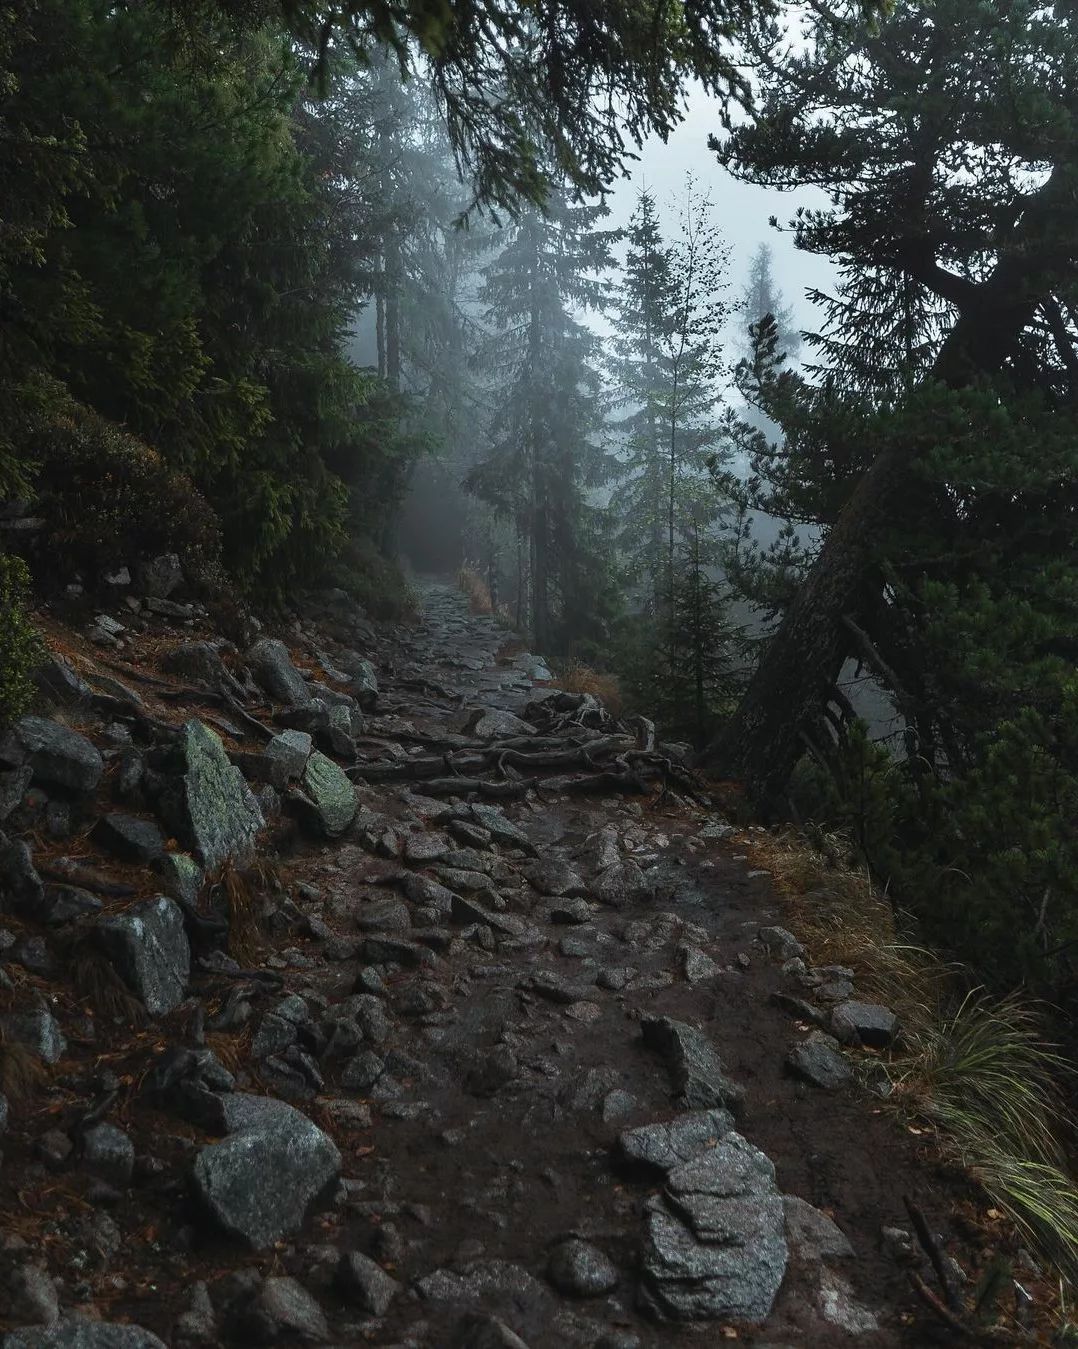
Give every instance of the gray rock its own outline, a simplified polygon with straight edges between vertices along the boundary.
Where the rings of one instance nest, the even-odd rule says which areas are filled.
[[[376,671],[370,660],[364,658],[353,650],[341,650],[333,660],[347,673],[351,690],[363,707],[370,707],[376,699],[379,689]]]
[[[158,1337],[136,1325],[72,1318],[61,1321],[52,1327],[17,1330],[6,1335],[0,1345],[0,1349],[168,1349]]]
[[[376,1316],[384,1316],[393,1300],[399,1292],[401,1285],[381,1268],[375,1261],[357,1251],[345,1251],[341,1253],[336,1274],[336,1286],[342,1297],[351,1304]]]
[[[242,1313],[241,1322],[246,1342],[262,1345],[282,1343],[289,1345],[326,1343],[330,1337],[328,1324],[324,1313],[315,1298],[294,1279],[286,1276],[272,1276],[265,1279]]]
[[[53,1065],[62,1058],[67,1048],[66,1042],[55,1019],[45,1007],[0,1016],[0,1034],[22,1045],[47,1064]]]
[[[619,1136],[619,1149],[624,1159],[632,1163],[653,1167],[665,1172],[701,1156],[733,1130],[734,1121],[729,1112],[720,1109],[686,1112],[667,1122],[656,1122],[625,1131]]]
[[[287,728],[273,737],[266,746],[264,752],[264,756],[279,766],[285,780],[298,779],[302,776],[313,748],[312,736],[306,732]]]
[[[699,948],[686,944],[681,947],[679,952],[685,977],[688,983],[693,985],[709,982],[722,974],[721,968],[714,960]]]
[[[40,912],[44,922],[51,926],[60,926],[87,915],[99,912],[103,908],[102,900],[95,895],[77,886],[56,883],[46,886]]]
[[[111,813],[99,819],[91,832],[91,838],[107,851],[124,860],[152,864],[162,858],[165,852],[165,838],[158,826],[151,821],[120,813]]]
[[[842,1043],[878,1048],[885,1048],[892,1044],[897,1032],[897,1020],[894,1014],[884,1006],[853,1001],[838,1004],[832,1011],[830,1024],[835,1037]]]
[[[275,639],[261,638],[246,652],[246,660],[257,683],[275,700],[290,707],[307,707],[313,699],[303,677],[295,667],[283,642]]]
[[[82,1161],[87,1169],[121,1190],[129,1184],[134,1170],[135,1156],[134,1145],[126,1133],[114,1125],[102,1123],[92,1127],[82,1135]]]
[[[177,836],[190,845],[204,867],[212,870],[228,859],[240,860],[253,852],[255,838],[265,823],[258,803],[240,771],[231,764],[218,735],[198,720],[190,720],[184,725],[177,753],[180,778],[163,796],[161,804],[168,822]]]
[[[172,1336],[172,1349],[209,1349],[219,1341],[217,1320],[207,1284],[200,1281],[194,1284],[191,1290],[186,1310],[178,1317],[173,1327]]]
[[[586,897],[588,892],[586,884],[576,869],[564,858],[555,853],[540,854],[539,859],[523,870],[524,877],[543,895],[559,898],[568,897]]]
[[[75,708],[89,702],[93,696],[91,688],[66,659],[54,653],[49,653],[43,663],[33,672],[33,680],[38,690],[50,705],[71,708]]]
[[[2,1137],[6,1131],[9,1117],[9,1107],[7,1098],[0,1092],[0,1137]]]
[[[453,1349],[529,1349],[528,1345],[500,1319],[482,1314],[469,1315],[458,1327],[455,1338],[452,1342]]]
[[[593,1245],[580,1239],[570,1239],[559,1244],[551,1253],[547,1268],[548,1278],[555,1288],[567,1296],[578,1297],[598,1296],[609,1292],[616,1287],[619,1280],[618,1270],[603,1252]]]
[[[175,552],[160,555],[138,566],[136,570],[140,588],[143,594],[150,598],[167,599],[183,582],[184,576],[179,557]]]
[[[33,1264],[27,1264],[17,1268],[13,1273],[9,1282],[10,1303],[8,1311],[16,1319],[30,1322],[35,1325],[52,1326],[59,1320],[60,1308],[56,1284],[44,1267]]]
[[[587,901],[581,898],[568,898],[557,901],[549,910],[550,921],[555,924],[568,925],[582,925],[588,923],[591,918],[591,909]]]
[[[9,910],[32,912],[41,905],[44,889],[42,882],[33,865],[29,846],[22,839],[11,839],[0,831],[0,911]]]
[[[759,928],[758,938],[773,958],[783,961],[788,961],[795,958],[804,957],[805,949],[795,936],[785,928],[777,926]]]
[[[46,787],[58,787],[74,793],[89,794],[96,789],[104,770],[104,762],[99,752],[87,738],[58,722],[38,717],[23,717],[0,742],[0,765],[16,768],[27,766],[31,769],[33,782]]]
[[[496,1299],[508,1299],[519,1303],[538,1302],[541,1306],[550,1295],[537,1280],[519,1265],[503,1260],[484,1260],[470,1263],[456,1270],[440,1269],[419,1279],[414,1287],[422,1301],[453,1303],[483,1307]]]
[[[795,1255],[806,1262],[817,1264],[827,1261],[854,1258],[854,1250],[848,1238],[831,1218],[799,1197],[788,1195],[783,1199],[788,1243]]]
[[[355,818],[357,807],[355,788],[341,768],[317,749],[310,755],[303,772],[298,800],[308,808],[306,813],[319,832],[330,838],[338,837],[347,830]]]
[[[679,1321],[708,1320],[741,1320],[757,1323],[768,1317],[785,1273],[787,1258],[784,1210],[769,1159],[734,1132],[696,1159],[669,1172],[664,1197],[650,1201],[642,1262],[642,1304],[660,1319]]]
[[[208,641],[183,643],[165,654],[160,661],[161,667],[165,672],[179,675],[210,688],[228,692],[241,699],[245,693],[244,687],[227,669],[217,648]]]
[[[469,719],[465,726],[465,732],[486,740],[533,735],[537,733],[536,727],[507,711],[489,708],[480,710]]]
[[[165,895],[136,905],[124,913],[104,919],[97,928],[102,944],[124,979],[144,1004],[152,1016],[164,1015],[178,1005],[185,996],[190,970],[190,952],[181,908]]]
[[[470,814],[475,823],[490,833],[494,840],[510,848],[517,848],[532,856],[537,856],[537,850],[525,833],[507,819],[500,808],[481,804],[475,804],[470,807]]]
[[[820,1312],[826,1321],[852,1336],[871,1335],[880,1329],[877,1316],[857,1299],[848,1283],[833,1271],[824,1269],[821,1273],[817,1299]]]
[[[818,1030],[809,1034],[807,1038],[792,1047],[786,1058],[786,1065],[793,1074],[815,1086],[828,1090],[835,1090],[849,1083],[853,1077],[853,1070],[847,1058],[841,1052],[836,1039]]]
[[[32,770],[27,764],[23,766],[0,772],[0,825],[4,822],[21,803],[32,780]]]
[[[203,871],[196,861],[187,853],[166,853],[158,862],[155,868],[161,880],[162,888],[169,897],[188,905],[193,905],[197,903],[204,881]]]
[[[341,1156],[332,1141],[301,1112],[278,1100],[235,1093],[220,1097],[221,1117],[228,1136],[222,1141],[204,1146],[196,1158],[193,1177],[196,1195],[218,1225],[254,1249],[262,1249],[301,1227],[313,1205],[335,1181],[341,1169]]]
[[[645,1018],[641,1023],[644,1043],[661,1054],[667,1063],[673,1088],[681,1104],[690,1109],[718,1107],[728,1107],[737,1112],[744,1098],[744,1090],[725,1076],[721,1060],[710,1040],[697,1028],[667,1017]]]

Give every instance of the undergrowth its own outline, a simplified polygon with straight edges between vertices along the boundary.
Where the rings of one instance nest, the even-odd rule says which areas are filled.
[[[559,673],[557,683],[564,690],[571,693],[590,694],[599,699],[612,716],[619,716],[623,708],[623,700],[619,681],[615,675],[601,672],[582,662],[573,661],[566,665],[564,669]]]
[[[22,558],[0,552],[0,729],[17,720],[29,706],[34,693],[33,672],[43,659],[44,651],[41,639],[31,621],[28,610],[30,590],[28,569]]]
[[[488,584],[475,569],[465,564],[458,570],[457,583],[459,589],[468,598],[470,613],[480,615],[490,615],[494,613],[494,604]]]
[[[867,873],[849,861],[849,850],[842,836],[822,835],[812,847],[803,836],[753,833],[749,835],[756,862],[770,870],[787,903],[787,921],[818,964],[840,964],[853,969],[859,994],[878,998],[896,1012],[903,1032],[898,1047],[887,1057],[871,1060],[874,1070],[882,1061],[891,1088],[884,1100],[907,1121],[933,1129],[942,1153],[971,1176],[1029,1246],[1054,1266],[1070,1289],[1078,1289],[1078,1189],[1068,1160],[1075,1144],[1065,1101],[1076,1085],[1076,1066],[1046,1039],[1047,1009],[1017,993],[1000,999],[973,985],[963,966],[945,964],[935,953],[903,940],[904,920],[872,886]]]

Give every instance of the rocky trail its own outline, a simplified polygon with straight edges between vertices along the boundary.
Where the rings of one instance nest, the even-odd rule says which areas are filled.
[[[940,1333],[909,1291],[906,1194],[943,1226],[951,1204],[910,1137],[853,1078],[861,1047],[886,1047],[896,1029],[888,1011],[859,1001],[848,970],[816,969],[787,930],[769,877],[647,721],[617,722],[591,696],[559,692],[537,656],[496,660],[507,634],[447,585],[429,582],[417,626],[373,626],[337,591],[319,596],[284,644],[248,631],[237,647],[219,639],[198,607],[153,594],[75,634],[58,626],[42,683],[46,713],[23,719],[0,744],[0,1141],[0,1342],[4,1346],[408,1345],[467,1349],[711,1345],[926,1345]]]

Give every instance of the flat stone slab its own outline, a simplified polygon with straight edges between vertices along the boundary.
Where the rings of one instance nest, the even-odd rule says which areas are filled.
[[[0,1342],[1,1349],[167,1349],[166,1345],[155,1335],[135,1325],[72,1318],[63,1320],[54,1326],[26,1328],[9,1333]]]
[[[669,1121],[652,1123],[624,1131],[619,1138],[619,1149],[625,1161],[657,1168],[665,1172],[699,1157],[734,1129],[733,1115],[722,1109],[686,1112]]]
[[[677,1321],[711,1320],[761,1322],[769,1315],[785,1273],[788,1258],[783,1201],[775,1185],[774,1169],[769,1159],[737,1133],[730,1133],[701,1156],[670,1171],[664,1195],[649,1202],[643,1251],[641,1305],[659,1319]]]
[[[184,725],[177,750],[179,773],[177,781],[164,793],[161,804],[168,821],[184,843],[190,846],[206,869],[212,869],[229,859],[240,859],[252,854],[255,839],[265,823],[260,806],[239,769],[229,761],[220,737],[200,721],[192,719]]]
[[[0,741],[0,765],[12,768],[30,767],[33,782],[49,787],[58,787],[74,793],[87,794],[95,790],[104,772],[104,761],[95,746],[84,736],[68,727],[47,718],[28,716],[18,721]]]

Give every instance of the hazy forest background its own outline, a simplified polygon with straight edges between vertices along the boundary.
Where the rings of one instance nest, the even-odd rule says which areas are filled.
[[[0,530],[0,717],[25,707],[35,647],[30,608],[78,583],[86,600],[130,557],[174,550],[206,593],[280,606],[315,584],[344,586],[380,617],[407,620],[411,599],[400,557],[421,571],[471,567],[503,613],[556,668],[616,677],[627,709],[651,716],[714,776],[739,782],[762,815],[838,832],[924,932],[1003,989],[1020,981],[1068,1006],[1078,934],[1078,684],[1075,679],[1078,270],[1078,19],[1069,7],[967,0],[781,9],[764,0],[659,6],[485,3],[452,7],[258,0],[6,0],[0,14],[0,517],[41,519],[32,547]],[[747,241],[730,175],[741,184],[799,193]],[[656,190],[630,155],[673,132],[686,172]]]

